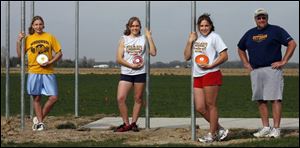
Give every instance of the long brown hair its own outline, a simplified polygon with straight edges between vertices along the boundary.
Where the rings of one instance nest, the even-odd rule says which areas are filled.
[[[29,26],[28,31],[30,35],[34,34],[35,31],[34,30],[32,27],[33,23],[37,20],[43,21],[42,22],[45,28],[45,26],[44,21],[42,17],[40,16],[34,16],[32,19],[30,27]]]
[[[141,23],[139,18],[137,17],[131,17],[128,21],[128,23],[126,25],[126,30],[124,31],[124,35],[128,35],[127,36],[131,34],[130,27],[133,23],[134,21],[138,21],[139,25],[140,25],[140,29],[141,29]],[[139,30],[139,36],[141,33]]]

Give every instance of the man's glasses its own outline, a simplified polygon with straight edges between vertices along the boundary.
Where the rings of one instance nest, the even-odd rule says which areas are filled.
[[[260,19],[266,20],[266,17],[264,16],[260,17],[256,17],[256,20],[262,20]]]

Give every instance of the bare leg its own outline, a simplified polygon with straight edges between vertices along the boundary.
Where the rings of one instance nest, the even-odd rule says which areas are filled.
[[[205,88],[204,86],[205,97],[205,101],[208,108],[207,108],[209,113],[210,125],[210,132],[215,134],[218,128],[218,111],[216,102],[218,94],[219,88],[219,86],[206,86]]]
[[[204,118],[204,119],[210,123],[210,115],[209,110],[208,110],[206,105],[205,96],[204,89],[200,88],[194,88],[194,93],[195,103],[196,111],[200,113]],[[219,123],[218,124],[218,130],[221,127]]]
[[[269,124],[268,111],[267,101],[258,101],[258,106],[262,122],[264,127],[269,127]]]
[[[274,100],[276,101],[272,101],[272,110],[273,116],[274,128],[278,128],[280,127],[281,115],[282,108],[282,104],[280,100]]]
[[[42,122],[43,120],[50,111],[51,109],[58,99],[58,97],[56,96],[50,96],[48,100],[45,104],[43,108],[43,115]]]
[[[145,83],[134,83],[134,98],[135,102],[134,104],[132,118],[132,122],[137,122],[141,108],[142,107],[143,99],[142,100],[144,89]]]
[[[127,106],[126,104],[126,100],[128,93],[130,90],[132,86],[132,83],[130,82],[124,81],[120,81],[118,85],[118,90],[117,95],[118,105],[121,117],[122,117],[123,121],[126,125],[129,125],[128,112]]]
[[[209,122],[210,120],[208,111],[205,104],[206,104],[205,101],[204,89],[200,88],[194,88],[194,95],[195,105],[197,112],[198,112]]]
[[[41,101],[41,96],[33,96],[33,104],[35,112],[36,115],[39,122],[42,122],[43,121],[43,117],[42,108],[40,101]]]

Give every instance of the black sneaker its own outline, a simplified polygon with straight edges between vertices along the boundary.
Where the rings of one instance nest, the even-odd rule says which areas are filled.
[[[131,125],[131,130],[135,132],[139,132],[138,125],[137,127],[136,122],[135,122],[131,123],[130,127]]]
[[[114,128],[114,132],[125,132],[131,130],[131,125],[127,125],[124,123],[118,127],[115,129]]]
[[[36,129],[38,131],[42,131],[46,129],[45,126],[45,124],[41,122],[37,124]]]

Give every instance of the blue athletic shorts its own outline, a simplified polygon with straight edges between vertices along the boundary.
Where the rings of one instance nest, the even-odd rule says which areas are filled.
[[[29,95],[38,95],[53,96],[57,96],[58,94],[56,78],[54,74],[28,74],[27,85],[27,91]]]

